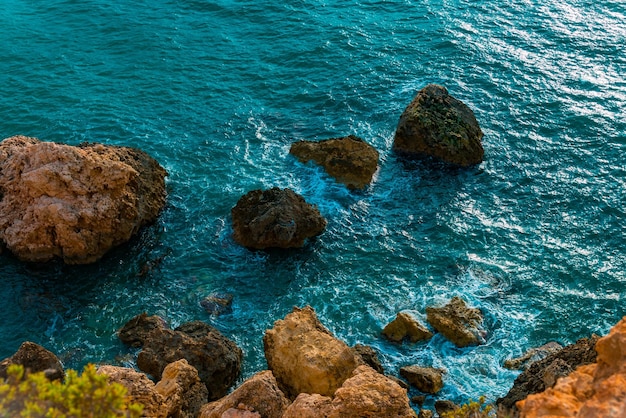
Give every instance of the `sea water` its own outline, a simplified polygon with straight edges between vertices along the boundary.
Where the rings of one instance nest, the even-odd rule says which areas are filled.
[[[388,374],[410,364],[446,368],[445,385],[439,397],[459,402],[485,394],[491,402],[508,391],[517,373],[503,368],[502,361],[551,340],[566,344],[593,333],[604,334],[626,313],[625,208],[626,156],[626,4],[620,0],[421,1],[310,1],[142,0],[107,2],[100,0],[3,0],[0,6],[0,136],[26,135],[74,145],[85,141],[142,148],[167,168],[168,203],[157,223],[91,266],[31,265],[0,254],[0,358],[11,355],[25,339],[39,343],[59,355],[67,368],[79,368],[88,362],[133,365],[133,354],[117,340],[116,330],[140,312],[160,315],[174,326],[189,320],[206,320],[244,349],[242,380],[266,368],[262,340],[265,330],[297,306],[312,305],[324,325],[346,343],[374,346]],[[485,161],[475,168],[449,171],[403,161],[391,151],[397,119],[418,90],[430,83],[439,83],[473,109],[484,132]],[[327,230],[300,250],[250,252],[233,241],[230,210],[241,196],[252,189],[289,186],[319,208],[328,221]],[[457,294],[484,313],[487,336],[484,345],[459,349],[439,335],[425,343],[392,344],[381,338],[380,331],[399,311],[410,310],[423,320],[426,306],[441,305]],[[312,164],[301,164],[288,154],[290,144],[299,140],[319,140],[355,133],[380,151],[379,169],[371,185],[362,191],[349,191]],[[218,317],[207,314],[198,302],[216,290],[234,294],[232,311]]]

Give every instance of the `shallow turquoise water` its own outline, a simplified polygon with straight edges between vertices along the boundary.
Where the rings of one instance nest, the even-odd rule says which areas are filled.
[[[603,334],[626,313],[625,209],[626,163],[626,6],[622,1],[520,1],[510,5],[487,1],[296,1],[280,3],[244,1],[139,1],[111,4],[97,0],[4,0],[0,9],[0,92],[0,137],[21,134],[73,144],[88,141],[139,147],[152,154],[168,171],[168,205],[157,224],[92,267],[29,266],[0,255],[0,299],[5,303],[0,315],[0,359],[13,353],[24,339],[38,342],[60,355],[68,368],[91,362],[132,362],[114,333],[126,320],[143,311],[164,316],[174,325],[193,319],[207,320],[238,343],[246,353],[242,379],[266,367],[262,344],[263,331],[296,306],[313,305],[323,323],[344,341],[375,346],[389,373],[414,362],[448,369],[441,397],[461,402],[484,393],[492,400],[508,391],[516,374],[501,367],[503,360],[549,340],[570,343],[593,332]],[[441,83],[473,109],[484,131],[485,162],[473,169],[449,173],[401,162],[391,151],[394,130],[401,112],[419,89],[431,82]],[[326,232],[300,251],[253,253],[233,242],[229,210],[247,190],[289,186],[317,205],[329,222]],[[459,350],[438,335],[426,344],[392,345],[380,338],[380,330],[399,310],[410,309],[423,316],[426,306],[442,303],[459,294],[486,314],[487,344]],[[381,151],[380,168],[373,184],[363,192],[350,192],[315,167],[301,164],[287,154],[291,142],[348,135],[357,134]],[[216,289],[235,294],[232,313],[214,319],[204,312],[198,301]],[[146,276],[137,275],[147,263],[163,258]]]

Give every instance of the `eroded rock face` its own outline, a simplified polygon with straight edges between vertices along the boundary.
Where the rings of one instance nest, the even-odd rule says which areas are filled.
[[[393,148],[397,151],[411,155],[433,157],[439,160],[459,166],[465,167],[478,164],[482,161],[484,153],[483,147],[481,142],[483,134],[471,109],[460,101],[449,95],[445,87],[433,83],[421,89],[401,115],[396,131]]]
[[[332,398],[316,394],[301,393],[289,407],[282,418],[316,418],[320,417],[333,418],[360,418],[364,417],[375,418],[383,417],[412,418],[417,417],[409,404],[406,390],[397,385],[394,381],[375,371],[368,366],[363,365],[355,369],[351,377],[337,390]]]
[[[167,173],[156,161],[143,152],[132,148],[107,146],[99,144],[84,144],[77,147],[47,142],[23,136],[16,136],[0,141],[0,242],[19,258],[26,261],[43,262],[58,258],[69,264],[84,264],[96,261],[112,248],[127,241],[143,226],[154,221],[165,203],[166,195],[164,179]]]
[[[476,345],[484,342],[480,325],[484,319],[479,309],[468,307],[464,300],[458,297],[453,297],[449,303],[443,307],[426,307],[427,320],[433,328],[442,334],[451,341],[458,347],[464,347],[472,345]]]
[[[291,145],[290,153],[294,155],[302,162],[313,161],[324,168],[328,174],[349,188],[356,189],[362,189],[368,185],[377,169],[379,155],[378,151],[361,139],[353,135],[340,138],[334,138],[323,141],[300,141]]]
[[[592,337],[578,340],[575,344],[569,345],[554,353],[550,354],[546,357],[533,363],[516,378],[512,387],[505,397],[497,399],[498,409],[505,415],[507,414],[513,416],[517,415],[516,403],[531,394],[542,392],[546,389],[551,387],[556,382],[558,378],[566,376],[579,366],[595,362],[597,354],[595,346],[599,338],[597,335]]]
[[[34,373],[43,372],[49,380],[63,379],[64,375],[64,370],[60,361],[56,355],[38,344],[30,342],[24,342],[13,356],[5,359],[0,362],[0,380],[7,377],[6,371],[10,365],[15,364],[22,365],[27,373]]]
[[[155,386],[155,391],[160,394],[163,398],[168,411],[167,416],[174,418],[196,418],[201,408],[208,400],[208,392],[205,384],[201,382],[197,370],[192,366],[184,358],[167,365],[163,371],[161,379]]]
[[[296,308],[282,320],[276,321],[273,328],[266,331],[264,339],[265,356],[269,367],[272,371],[284,393],[293,400],[299,393],[315,393],[327,396],[331,396],[350,376],[360,361],[350,347],[336,338],[321,324],[312,308],[308,306],[302,309]]]
[[[155,390],[155,384],[144,374],[129,368],[105,365],[98,367],[98,373],[103,374],[108,376],[110,382],[119,383],[126,387],[128,399],[129,403],[139,403],[144,406],[143,412],[143,416],[158,418],[164,418],[168,417],[169,408],[162,395]]]
[[[399,312],[396,316],[396,318],[384,327],[382,334],[391,341],[396,342],[400,342],[406,338],[410,341],[413,342],[430,339],[433,334],[412,315],[407,312]]]
[[[277,383],[271,371],[264,371],[256,374],[247,380],[232,392],[220,400],[207,404],[202,408],[199,418],[221,418],[228,409],[238,409],[259,414],[262,418],[281,418],[286,409],[290,403],[283,393],[279,388]]]
[[[626,416],[626,316],[612,330],[608,335],[598,340],[595,346],[597,353],[597,362],[579,367],[569,375],[558,380],[555,386],[540,393],[528,396],[525,400],[516,403],[521,417],[530,418],[550,416],[598,418],[621,417]]]
[[[231,212],[233,221],[234,239],[243,246],[253,249],[284,248],[302,247],[306,239],[321,234],[326,226],[326,221],[315,206],[308,204],[303,197],[288,189],[273,188],[268,190],[255,190],[248,193],[241,198]]]
[[[225,395],[229,387],[233,385],[240,371],[242,356],[242,351],[234,342],[224,336],[211,326],[201,321],[195,321],[183,324],[174,330],[170,329],[157,317],[150,317],[145,314],[141,314],[131,320],[120,330],[119,334],[123,341],[131,345],[144,347],[137,357],[137,367],[159,381],[166,366],[170,363],[183,359],[196,369],[202,382],[206,385],[209,400],[215,400]]]
[[[409,404],[406,390],[402,389],[398,384],[367,366],[359,366],[348,380],[335,392],[332,404],[333,409],[330,416],[338,418],[349,417],[355,418],[366,417],[416,417],[415,413]]]

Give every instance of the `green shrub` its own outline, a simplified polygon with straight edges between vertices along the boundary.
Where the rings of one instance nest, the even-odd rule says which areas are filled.
[[[480,397],[477,403],[470,399],[468,403],[463,405],[459,408],[453,411],[443,413],[442,418],[491,418],[496,416],[495,412],[493,409],[492,405],[485,405],[485,397]]]
[[[122,384],[108,382],[108,376],[96,373],[95,365],[86,365],[81,376],[74,370],[68,370],[64,381],[49,381],[42,372],[25,375],[22,365],[12,365],[7,369],[8,377],[4,382],[0,381],[0,417],[45,418],[102,418],[125,417],[133,418],[140,417],[143,406],[136,404],[128,404],[126,398],[126,389]]]

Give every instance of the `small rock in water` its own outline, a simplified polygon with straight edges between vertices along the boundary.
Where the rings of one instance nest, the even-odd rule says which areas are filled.
[[[202,300],[201,299],[200,304],[205,311],[211,315],[217,316],[227,312],[231,311],[232,307],[233,296],[231,293],[223,292],[213,292]]]

